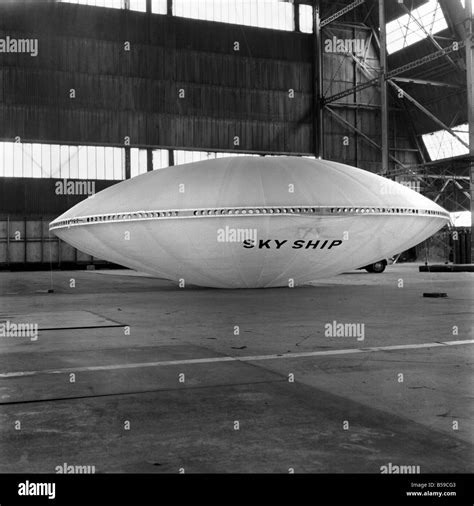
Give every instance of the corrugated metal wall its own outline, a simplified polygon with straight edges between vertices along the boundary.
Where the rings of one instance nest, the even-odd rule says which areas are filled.
[[[223,150],[234,149],[234,136],[240,136],[239,150],[312,153],[311,119],[312,87],[311,40],[307,35],[162,16],[68,4],[34,5],[26,7],[0,4],[0,28],[12,35],[39,38],[39,56],[0,54],[1,121],[0,136],[60,142],[77,142],[121,145],[128,135],[133,145],[168,146]],[[295,90],[295,98],[289,98],[289,89]],[[70,97],[70,89],[75,90],[75,98]]]
[[[38,37],[39,53],[37,57],[21,54],[0,54],[0,138],[9,139],[19,136],[24,140],[64,143],[123,145],[125,136],[130,137],[132,145],[141,146],[310,154],[314,151],[312,112],[313,97],[312,35],[188,19],[72,4],[0,3],[0,31],[13,37]],[[371,30],[348,28],[332,23],[325,31],[324,37],[364,38],[364,72],[346,55],[324,53],[324,93],[330,95],[374,76],[379,63]],[[325,118],[326,134],[326,157],[374,170],[378,169],[380,153],[327,114]],[[374,110],[337,109],[340,114],[379,143],[379,112]],[[379,105],[379,92],[373,87],[345,98],[342,102]],[[400,139],[391,138],[403,147],[411,143],[405,129],[397,129],[405,135]],[[340,144],[343,135],[351,135],[349,146]],[[234,136],[239,136],[239,146],[234,145]],[[289,89],[294,90],[294,98],[289,97]],[[416,162],[412,154],[407,161]],[[71,88],[76,98],[69,97]]]
[[[38,265],[65,265],[103,264],[104,262],[83,253],[65,243],[49,232],[49,223],[59,215],[85,198],[83,195],[76,195],[58,194],[56,186],[59,180],[55,179],[21,178],[1,178],[0,185],[0,267],[10,267],[33,264]],[[108,180],[94,180],[95,192],[99,192],[116,182]]]
[[[43,217],[39,219],[0,219],[0,268],[11,268],[29,266],[41,267],[42,266],[65,267],[69,268],[75,266],[94,264],[103,265],[108,263],[83,253],[57,238],[54,234],[50,234],[48,224],[54,217]]]

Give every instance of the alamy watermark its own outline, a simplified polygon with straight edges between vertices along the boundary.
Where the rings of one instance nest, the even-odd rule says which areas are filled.
[[[26,53],[31,55],[29,56],[36,57],[38,54],[38,39],[18,39],[8,36],[4,38],[0,38],[0,53]]]
[[[365,323],[341,323],[334,320],[334,321],[325,324],[325,337],[356,337],[358,341],[363,341],[365,338]]]
[[[233,242],[242,243],[246,241],[257,241],[257,229],[237,228],[226,226],[223,228],[219,228],[217,231],[217,242]]]
[[[327,53],[339,53],[343,54],[350,53],[354,53],[359,56],[362,56],[364,52],[365,44],[363,39],[352,38],[346,39],[340,39],[334,36],[325,40],[324,45],[324,51]]]
[[[38,338],[38,323],[16,323],[8,321],[0,322],[0,337],[25,337],[30,338],[31,341],[36,341]]]
[[[55,467],[55,473],[58,474],[95,474],[96,470],[94,465],[73,465],[64,463]]]
[[[74,181],[65,179],[55,182],[55,195],[95,195],[95,181],[82,181],[78,180]]]
[[[392,464],[390,461],[389,463],[380,467],[381,474],[420,474],[420,465],[400,465]]]
[[[420,181],[412,180],[399,180],[394,183],[390,181],[380,183],[380,194],[385,195],[400,195],[405,193],[405,188],[408,188],[419,193],[421,189]]]
[[[56,484],[53,482],[30,482],[28,479],[24,482],[20,482],[18,485],[18,496],[46,496],[50,499],[55,499],[56,495],[55,492],[55,488]]]

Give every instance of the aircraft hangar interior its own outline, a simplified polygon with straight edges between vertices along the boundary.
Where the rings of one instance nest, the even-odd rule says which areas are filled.
[[[169,475],[234,473],[395,475],[474,472],[473,323],[474,45],[473,0],[0,0],[0,473]]]

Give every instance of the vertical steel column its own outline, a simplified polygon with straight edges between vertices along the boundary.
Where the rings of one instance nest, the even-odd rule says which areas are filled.
[[[388,112],[387,89],[386,75],[387,69],[386,33],[385,10],[384,0],[379,0],[379,15],[380,37],[380,61],[381,65],[380,76],[381,106],[381,135],[382,157],[382,174],[388,173],[389,157],[388,132]]]
[[[294,0],[293,5],[293,11],[294,27],[294,31],[296,32],[300,32],[300,27],[299,8],[299,4],[298,0]]]
[[[468,115],[469,129],[469,142],[470,164],[470,200],[471,222],[471,262],[474,262],[474,39],[474,27],[473,4],[472,0],[466,0],[465,6],[466,10],[467,26],[466,54],[467,86]]]
[[[314,148],[314,153],[317,158],[324,158],[324,140],[323,117],[323,68],[322,41],[320,12],[321,0],[314,0],[313,5],[313,126]]]
[[[131,177],[131,152],[130,147],[125,147],[125,179],[130,179]]]
[[[169,149],[168,152],[168,162],[169,167],[174,166],[174,151],[173,149]]]
[[[354,161],[355,161],[354,165],[358,168],[358,143],[359,141],[358,136],[356,131],[354,134]],[[355,87],[357,84],[357,62],[354,58],[352,62],[353,64],[353,86]],[[354,107],[353,111],[354,113],[354,125],[357,129],[359,127],[358,114],[358,107]],[[355,90],[353,97],[354,104],[357,104],[357,93]],[[356,31],[353,27],[352,32],[353,41],[356,37]]]
[[[153,151],[151,148],[147,148],[147,172],[149,172],[153,171]]]
[[[167,15],[172,16],[173,12],[173,0],[167,0]]]

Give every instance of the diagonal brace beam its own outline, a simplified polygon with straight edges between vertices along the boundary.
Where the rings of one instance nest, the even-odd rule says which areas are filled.
[[[321,20],[320,24],[321,28],[327,25],[340,17],[344,15],[365,2],[365,0],[355,0],[354,2],[348,5],[347,6],[328,17],[322,20]]]
[[[402,93],[403,97],[406,98],[431,119],[439,125],[445,130],[447,131],[460,142],[466,147],[469,148],[469,145],[453,131],[450,127],[445,124],[440,120],[436,116],[423,106],[415,99],[391,80],[389,79],[388,81],[397,91]]]
[[[439,51],[432,53],[414,61],[408,63],[402,66],[387,72],[386,77],[390,78],[417,67],[423,65],[454,51],[457,51],[466,45],[466,41],[455,41],[453,44]],[[343,91],[331,96],[325,98],[323,103],[328,103],[333,102],[339,99],[372,86],[376,85],[381,81],[378,77],[364,83],[361,83],[356,86]]]

